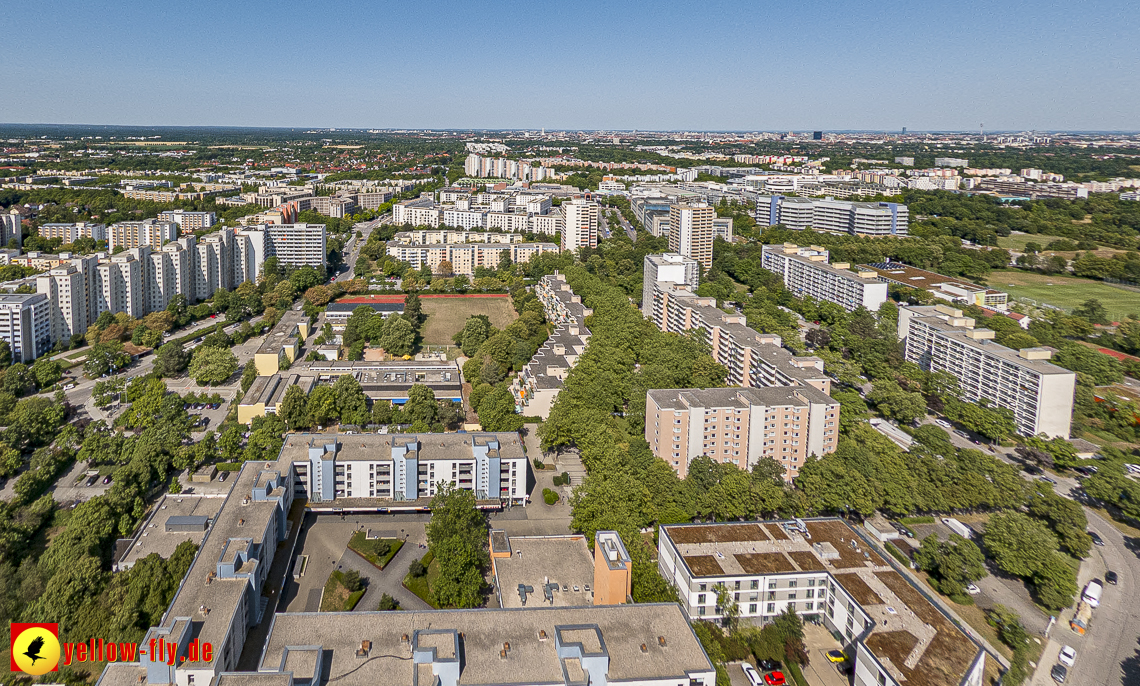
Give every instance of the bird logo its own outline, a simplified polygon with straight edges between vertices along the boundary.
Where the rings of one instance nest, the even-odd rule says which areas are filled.
[[[58,637],[58,623],[11,623],[11,671],[22,671],[30,675],[37,676],[58,670],[60,655],[60,645]]]

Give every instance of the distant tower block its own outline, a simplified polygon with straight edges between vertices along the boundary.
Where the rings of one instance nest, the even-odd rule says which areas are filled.
[[[626,603],[631,594],[631,559],[619,535],[613,531],[598,531],[595,535],[594,598],[593,605],[609,605]]]

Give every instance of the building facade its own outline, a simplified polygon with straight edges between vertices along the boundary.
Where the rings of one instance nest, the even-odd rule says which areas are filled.
[[[840,200],[766,195],[757,197],[756,221],[761,226],[782,225],[789,229],[800,230],[807,228],[826,232],[875,237],[890,236],[904,236],[908,235],[909,213],[906,205],[888,202],[857,202]]]
[[[90,238],[96,241],[107,241],[106,225],[87,222],[76,222],[74,223],[45,223],[39,227],[39,235],[46,240],[59,239],[64,244],[70,244],[81,238]]]
[[[111,225],[107,232],[110,251],[120,248],[129,249],[147,246],[157,249],[167,242],[175,240],[179,237],[179,225],[172,221],[161,221],[153,219],[148,219],[143,221],[131,222],[121,222]]]
[[[1069,437],[1076,382],[1076,373],[1049,363],[1051,349],[1041,348],[1011,349],[996,343],[993,330],[975,327],[975,321],[949,305],[931,306],[899,306],[898,336],[904,345],[905,359],[931,372],[947,372],[957,379],[961,398],[968,402],[986,402],[993,406],[1006,408],[1013,413],[1018,433],[1028,436]]]
[[[161,222],[173,222],[178,225],[182,233],[189,233],[198,230],[212,227],[217,222],[216,214],[212,212],[197,212],[178,209],[159,213],[157,219]]]
[[[653,389],[647,393],[645,437],[655,455],[668,463],[684,478],[693,459],[706,455],[715,461],[749,470],[762,458],[771,458],[784,467],[786,479],[791,480],[805,463],[835,450],[838,433],[839,404],[824,393],[809,386],[703,389]]]
[[[52,327],[52,315],[47,298],[44,294],[0,294],[0,340],[6,341],[10,348],[12,362],[28,364],[41,355],[49,351],[52,345],[51,333]]]
[[[811,297],[816,300],[835,303],[850,311],[863,307],[874,313],[888,298],[888,288],[886,283],[878,280],[875,272],[868,270],[852,271],[848,263],[828,264],[829,252],[819,246],[803,247],[787,243],[780,245],[765,245],[762,249],[762,267],[781,276],[785,285],[791,293],[800,298]]]
[[[595,202],[586,200],[582,198],[573,198],[561,204],[562,219],[561,250],[576,250],[583,247],[596,248],[598,243],[599,205]]]
[[[715,209],[705,204],[672,204],[669,208],[669,251],[697,260],[706,270],[712,267],[712,253],[714,234],[713,222],[716,216]]]

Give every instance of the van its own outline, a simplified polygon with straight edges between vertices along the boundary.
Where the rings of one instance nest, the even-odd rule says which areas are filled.
[[[1093,608],[1098,607],[1103,590],[1103,584],[1098,580],[1094,579],[1086,586],[1082,595],[1082,600],[1086,602]]]
[[[1091,623],[1092,613],[1092,607],[1086,602],[1082,601],[1078,605],[1073,617],[1070,621],[1070,627],[1072,631],[1081,635],[1086,633]]]

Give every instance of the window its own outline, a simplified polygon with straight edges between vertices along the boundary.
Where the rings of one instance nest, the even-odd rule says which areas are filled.
[[[798,584],[798,580],[790,580],[788,583],[788,588],[796,588]]]
[[[700,591],[705,591],[706,589],[706,584],[704,583],[700,583],[698,587],[699,592]]]
[[[756,614],[757,612],[758,605],[755,603],[753,603],[749,605],[749,613],[752,614]]]
[[[754,590],[759,588],[758,587],[758,580],[754,579],[752,579],[750,584],[750,588]]]
[[[776,581],[772,580],[771,579],[768,583],[768,590],[772,590],[776,588]]]
[[[775,613],[775,603],[768,603],[767,606],[766,611],[769,615]]]
[[[878,674],[878,684],[881,686],[885,686],[886,684],[886,676],[884,673],[880,672]]]
[[[704,616],[706,612],[706,608],[704,606],[700,606],[699,608],[698,606],[698,615],[703,616]]]
[[[736,582],[735,580],[734,590],[740,590],[741,588],[741,581],[737,580]]]
[[[706,594],[702,593],[703,594],[698,594],[697,600],[697,604],[700,605],[704,605],[706,602]]]

